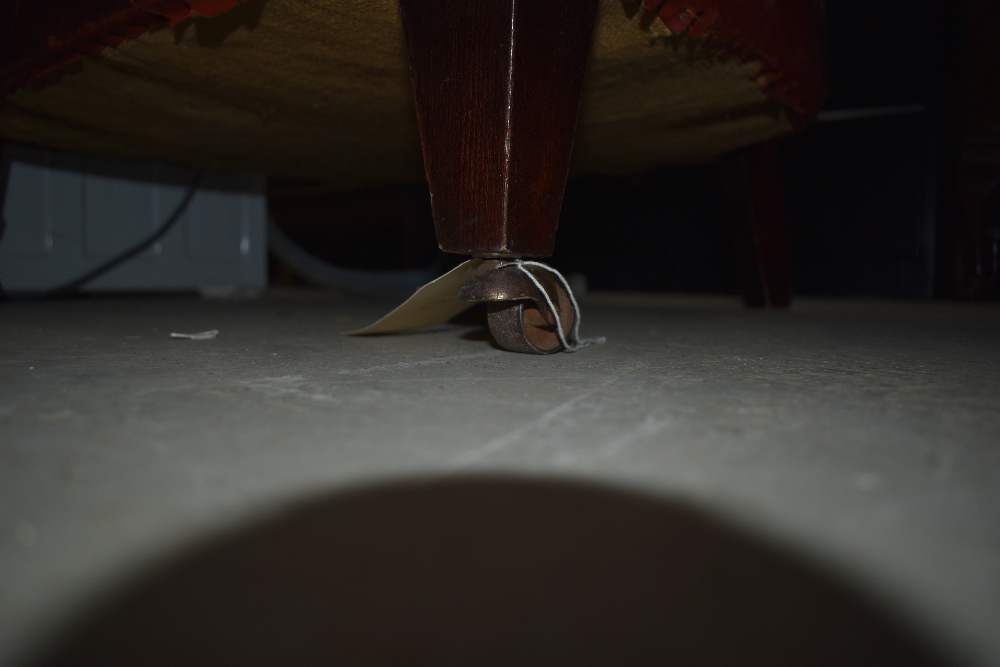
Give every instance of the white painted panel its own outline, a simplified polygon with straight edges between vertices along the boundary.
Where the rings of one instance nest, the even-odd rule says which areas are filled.
[[[49,255],[54,259],[66,252],[78,253],[83,243],[84,226],[83,221],[83,173],[65,168],[50,168],[50,184],[49,208],[54,251]]]
[[[10,166],[4,209],[8,224],[0,244],[0,281],[10,293],[43,291],[69,282],[149,236],[175,212],[197,177],[194,170],[150,163],[142,164],[98,160],[8,143],[3,148],[3,158]],[[187,211],[178,220],[176,225],[153,247],[88,283],[83,289],[89,291],[183,290],[216,287],[239,289],[264,287],[267,283],[266,182],[262,176],[243,174],[221,174],[205,173]]]
[[[243,236],[243,210],[240,193],[215,190],[201,190],[196,194],[189,207],[187,216],[188,226],[187,255],[195,260],[238,261],[242,253],[240,247]]]
[[[0,255],[11,257],[43,257],[52,250],[53,242],[50,195],[51,195],[51,174],[48,166],[16,162],[11,165],[5,202],[3,211],[6,224]]]
[[[103,259],[119,254],[148,236],[156,226],[154,218],[154,199],[153,184],[145,180],[129,180],[101,174],[87,173],[84,178],[85,251],[88,256]]]

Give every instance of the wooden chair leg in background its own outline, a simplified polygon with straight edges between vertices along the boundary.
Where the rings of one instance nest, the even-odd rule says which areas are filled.
[[[516,303],[509,300],[518,290],[508,283],[522,279],[504,270],[486,271],[489,267],[505,269],[502,260],[551,256],[568,172],[597,5],[596,0],[400,0],[421,140],[438,242],[442,251],[485,258],[484,269],[478,274],[474,300],[490,300],[490,328],[499,343],[511,350],[546,353],[566,346],[544,346],[553,326],[569,332],[574,319],[558,316],[568,298],[557,282],[548,299],[540,293],[528,298],[539,308],[527,306],[523,295]],[[535,341],[518,340],[533,332],[541,336]],[[505,283],[489,287],[489,280]]]
[[[754,147],[724,156],[720,165],[731,223],[745,304],[754,307],[783,308],[791,304],[791,272],[784,211],[779,144],[773,143]]]

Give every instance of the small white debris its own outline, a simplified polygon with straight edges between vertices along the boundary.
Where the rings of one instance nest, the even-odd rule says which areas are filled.
[[[216,338],[220,330],[215,329],[197,333],[179,333],[173,332],[170,334],[171,338],[178,339],[201,340],[208,340]]]

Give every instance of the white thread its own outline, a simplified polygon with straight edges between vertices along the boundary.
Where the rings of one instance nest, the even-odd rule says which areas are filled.
[[[580,315],[580,309],[568,281],[562,275],[559,271],[543,263],[527,260],[515,259],[510,262],[495,265],[497,270],[514,266],[527,276],[543,296],[548,307],[554,316],[557,335],[565,352],[574,352],[593,344],[601,344],[606,342],[606,338],[601,336],[582,339],[579,335]],[[571,345],[564,335],[559,312],[548,293],[537,279],[525,266],[532,266],[540,268],[552,274],[559,280],[566,291],[572,305],[574,314],[574,322],[570,334]]]

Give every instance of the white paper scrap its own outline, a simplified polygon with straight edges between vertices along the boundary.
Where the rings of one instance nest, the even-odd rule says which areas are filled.
[[[417,329],[445,322],[476,304],[459,299],[457,295],[469,272],[478,267],[483,260],[475,258],[463,263],[447,273],[420,288],[401,305],[371,325],[348,333],[348,335],[361,335],[382,334]]]
[[[215,329],[197,333],[177,333],[175,332],[170,334],[171,338],[176,339],[203,340],[208,340],[216,338],[220,330]]]

